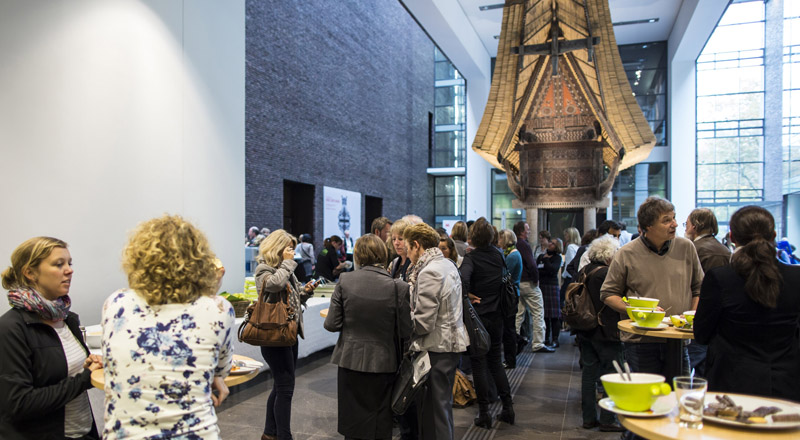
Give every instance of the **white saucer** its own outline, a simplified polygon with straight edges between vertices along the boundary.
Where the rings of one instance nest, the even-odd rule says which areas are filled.
[[[672,412],[676,405],[675,398],[671,395],[659,397],[649,410],[640,412],[636,412],[624,410],[617,408],[614,403],[610,398],[604,398],[599,401],[599,406],[604,409],[621,415],[632,417],[640,417],[644,418],[664,416]]]
[[[646,330],[661,330],[665,329],[669,327],[668,325],[663,323],[658,325],[657,327],[647,327],[641,326],[635,323],[632,323],[632,326],[639,329]]]

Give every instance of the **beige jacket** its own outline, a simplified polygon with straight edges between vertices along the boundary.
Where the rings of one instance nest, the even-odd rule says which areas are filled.
[[[413,331],[411,339],[411,350],[416,351],[447,352],[459,353],[466,351],[469,340],[463,321],[462,287],[459,273],[455,264],[441,255],[437,255],[419,272],[416,286],[412,286],[412,292],[411,296]]]

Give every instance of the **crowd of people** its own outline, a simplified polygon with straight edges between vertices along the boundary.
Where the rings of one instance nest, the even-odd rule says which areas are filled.
[[[495,422],[488,405],[498,399],[503,405],[495,420],[512,425],[517,421],[507,371],[516,367],[517,355],[528,347],[535,353],[554,353],[560,346],[562,328],[574,335],[582,366],[581,401],[583,428],[623,432],[614,415],[596,406],[600,376],[613,371],[612,361],[628,361],[633,371],[665,374],[668,354],[662,340],[620,332],[616,324],[626,316],[626,295],[660,299],[659,307],[672,315],[696,309],[695,338],[682,355],[682,370],[709,378],[709,390],[779,397],[800,402],[800,339],[800,267],[786,263],[776,242],[775,220],[767,210],[753,205],[741,208],[731,216],[729,238],[735,252],[715,239],[720,231],[713,211],[697,208],[686,218],[685,237],[678,237],[674,206],[664,198],[648,197],[637,210],[638,233],[628,234],[626,226],[610,219],[582,235],[574,226],[563,231],[563,240],[542,229],[529,243],[530,226],[523,221],[500,231],[484,218],[455,224],[450,231],[435,229],[413,214],[393,222],[383,217],[374,220],[369,231],[350,245],[354,265],[347,265],[344,239],[329,236],[316,254],[310,234],[297,238],[282,229],[274,231],[248,230],[248,244],[257,242],[259,263],[254,272],[260,298],[268,302],[287,301],[300,339],[304,337],[303,306],[323,278],[336,282],[324,328],[340,334],[330,361],[338,366],[338,432],[348,439],[389,439],[396,422],[404,439],[453,439],[453,388],[457,369],[470,374],[478,397],[474,425],[488,430]],[[90,354],[71,306],[72,262],[67,243],[52,237],[34,237],[18,246],[1,278],[12,308],[0,318],[0,390],[6,397],[0,401],[0,438],[219,438],[215,409],[230,393],[224,382],[232,367],[234,315],[231,305],[216,294],[225,272],[203,233],[179,216],[168,215],[141,223],[132,233],[122,255],[129,287],[112,293],[102,306],[102,356]],[[260,347],[274,383],[268,398],[262,440],[289,439],[299,343],[285,347]],[[398,365],[405,352],[428,353],[431,371],[423,388],[405,413],[395,417],[390,404]],[[583,279],[600,323],[590,330],[570,330],[560,322],[567,284]],[[104,422],[94,421],[87,394],[91,372],[102,367],[106,377]],[[472,350],[463,315],[470,304],[489,336],[489,349],[482,354]],[[502,297],[506,277],[514,285],[520,304],[512,309]]]

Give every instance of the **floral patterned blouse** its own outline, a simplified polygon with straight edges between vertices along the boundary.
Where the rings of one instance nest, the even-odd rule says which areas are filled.
[[[218,296],[203,296],[191,303],[150,306],[135,291],[123,289],[111,295],[104,303],[101,322],[103,330],[102,345],[105,385],[104,439],[218,439],[219,435],[216,416],[211,399],[211,384],[214,376],[226,377],[230,372],[233,350],[234,312],[229,302]]]

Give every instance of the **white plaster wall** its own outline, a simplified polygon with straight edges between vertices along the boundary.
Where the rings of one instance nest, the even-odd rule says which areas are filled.
[[[0,3],[0,181],[3,197],[0,219],[0,267],[7,267],[12,250],[22,241],[35,235],[51,235],[69,242],[75,270],[71,292],[73,308],[87,325],[99,322],[101,302],[114,290],[127,285],[119,260],[128,232],[139,222],[166,213],[182,214],[202,229],[229,271],[222,288],[240,290],[244,273],[242,242],[244,227],[244,118],[245,20],[244,1],[182,0],[117,1],[93,0],[13,0]],[[9,307],[0,301],[0,313]]]
[[[671,200],[676,208],[676,218],[681,225],[696,204],[696,83],[695,66],[696,60],[714,29],[728,2],[727,0],[684,0],[668,41],[669,61],[669,118],[671,125],[669,134],[670,150],[670,190]]]

